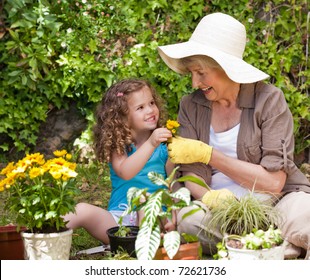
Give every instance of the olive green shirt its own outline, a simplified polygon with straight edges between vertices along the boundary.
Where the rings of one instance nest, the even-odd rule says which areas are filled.
[[[255,164],[259,164],[267,170],[272,172],[282,170],[287,173],[287,179],[283,189],[283,193],[294,191],[301,191],[310,192],[310,184],[307,178],[298,168],[295,164],[293,159],[294,149],[293,118],[285,99],[283,92],[273,85],[269,85],[262,82],[247,84],[241,84],[237,101],[238,107],[242,110],[239,133],[237,140],[237,153],[238,159]],[[191,94],[182,98],[178,116],[178,120],[180,124],[179,135],[186,138],[197,139],[206,143],[209,143],[212,108],[212,102],[206,99],[199,89]],[[211,166],[199,163],[183,164],[179,170],[193,172],[203,178],[209,185],[211,181]]]

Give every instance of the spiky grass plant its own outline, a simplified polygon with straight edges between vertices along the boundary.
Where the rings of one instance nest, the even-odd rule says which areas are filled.
[[[274,208],[272,200],[263,200],[255,196],[253,192],[249,193],[249,194],[238,199],[234,197],[227,198],[220,206],[216,207],[211,210],[212,217],[209,226],[214,228],[219,227],[220,232],[224,234],[233,234],[240,235],[251,232],[255,229],[266,230],[271,226],[277,225],[281,220],[279,212]]]

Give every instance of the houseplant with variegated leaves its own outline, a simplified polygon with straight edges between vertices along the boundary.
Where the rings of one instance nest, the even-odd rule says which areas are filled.
[[[175,184],[180,182],[191,181],[204,187],[209,188],[206,184],[197,178],[192,176],[185,176],[175,179],[175,174],[178,168],[177,166],[166,179],[162,176],[154,172],[148,173],[148,177],[153,183],[163,187],[150,195],[146,189],[141,189],[133,187],[128,190],[127,197],[129,206],[124,215],[126,215],[133,211],[142,211],[144,214],[140,224],[140,227],[136,241],[135,247],[136,253],[138,259],[153,259],[157,250],[161,245],[165,248],[170,259],[172,259],[178,251],[181,243],[181,234],[176,230],[165,232],[163,223],[167,220],[173,220],[173,212],[183,207],[192,205],[190,191],[184,187],[174,189]],[[190,212],[184,215],[190,215],[194,212]]]

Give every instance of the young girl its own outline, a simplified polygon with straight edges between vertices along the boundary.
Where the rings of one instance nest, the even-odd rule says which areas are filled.
[[[76,208],[76,214],[71,213],[65,216],[68,228],[84,227],[92,236],[106,244],[110,243],[105,230],[118,225],[119,217],[127,207],[127,192],[130,187],[148,188],[148,192],[152,193],[159,188],[148,179],[147,174],[151,171],[161,174],[165,177],[172,171],[173,165],[168,159],[167,147],[163,142],[167,141],[172,135],[168,129],[161,127],[163,123],[163,107],[159,98],[150,84],[144,80],[134,79],[127,79],[114,84],[107,92],[98,107],[96,113],[96,124],[94,128],[94,144],[96,156],[100,162],[105,162],[109,164],[112,187],[112,192],[107,210],[85,203],[79,203]],[[123,220],[123,225],[138,225],[137,215],[127,215]],[[168,224],[165,229],[169,230]]]

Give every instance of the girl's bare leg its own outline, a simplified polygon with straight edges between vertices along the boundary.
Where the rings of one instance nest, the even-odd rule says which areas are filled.
[[[76,213],[70,213],[64,216],[65,221],[69,222],[66,224],[67,228],[75,229],[78,228],[85,228],[86,231],[95,238],[101,241],[105,244],[109,244],[109,239],[106,233],[106,230],[117,225],[111,213],[104,209],[90,204],[84,203],[78,203],[76,207]]]

